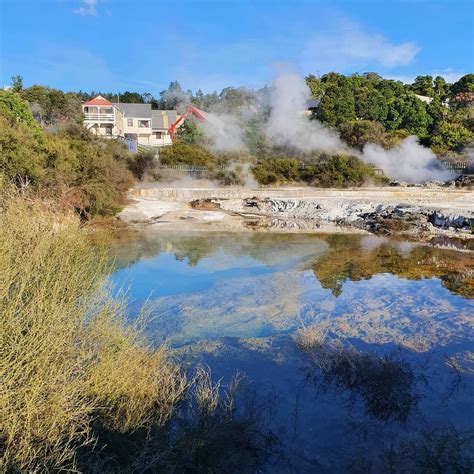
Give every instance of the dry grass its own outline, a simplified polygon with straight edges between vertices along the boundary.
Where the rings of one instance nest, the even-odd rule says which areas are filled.
[[[2,325],[0,336],[0,471],[41,472],[55,470],[95,472],[142,472],[148,470],[163,472],[239,472],[242,465],[253,469],[268,457],[274,438],[261,422],[263,407],[241,397],[241,379],[236,377],[227,388],[213,382],[209,371],[199,368],[193,376],[187,378],[169,358],[166,348],[152,349],[143,336],[146,314],[130,322],[127,317],[127,305],[125,299],[113,298],[105,280],[109,270],[106,252],[91,244],[88,232],[81,228],[77,216],[56,210],[53,204],[23,195],[0,190],[0,310]]]
[[[155,351],[146,346],[138,327],[126,323],[124,302],[112,299],[104,283],[107,267],[106,253],[91,246],[74,216],[55,212],[51,205],[4,191],[0,197],[0,311],[2,317],[2,328],[0,336],[0,444],[2,470],[15,469],[34,471],[49,469],[75,469],[77,449],[95,442],[91,427],[93,419],[121,432],[132,431],[154,423],[163,424],[171,415],[174,408],[186,390],[187,382],[177,367],[168,362],[164,350]]]

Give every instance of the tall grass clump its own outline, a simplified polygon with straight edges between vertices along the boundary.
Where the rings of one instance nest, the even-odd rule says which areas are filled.
[[[263,408],[241,386],[240,379],[235,379],[226,390],[219,382],[213,383],[209,372],[199,368],[187,375],[172,361],[166,348],[154,348],[147,343],[142,330],[147,322],[144,314],[129,322],[126,300],[112,297],[106,278],[110,270],[105,250],[91,244],[88,235],[80,226],[78,214],[69,214],[34,195],[0,188],[0,472],[40,472],[60,470],[86,472],[239,472],[243,466],[252,471],[272,454],[275,441],[262,417]]]
[[[56,212],[50,204],[3,190],[0,194],[0,306],[1,321],[0,342],[0,436],[1,470],[40,471],[54,469],[76,469],[77,451],[85,447],[93,448],[96,438],[94,432],[98,425],[124,433],[165,423],[185,391],[187,383],[179,369],[168,361],[164,350],[153,350],[145,343],[137,325],[127,323],[124,302],[111,297],[105,282],[108,266],[105,252],[93,247],[79,227],[77,218],[72,215]]]

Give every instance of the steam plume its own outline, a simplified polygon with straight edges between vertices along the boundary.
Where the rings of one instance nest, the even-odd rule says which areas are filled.
[[[449,180],[450,174],[448,171],[441,168],[435,155],[431,150],[420,145],[416,136],[410,136],[402,141],[399,145],[392,149],[386,150],[378,145],[370,143],[366,144],[363,150],[362,159],[383,169],[386,175],[393,178],[411,183],[420,182],[428,180]]]
[[[291,72],[282,74],[276,77],[272,84],[270,96],[271,114],[265,129],[266,136],[273,143],[277,145],[288,145],[306,152],[315,150],[332,152],[347,151],[347,147],[341,140],[337,134],[325,127],[317,121],[309,121],[305,113],[310,96],[310,92],[303,77]]]
[[[272,144],[280,146],[291,146],[303,152],[318,151],[334,153],[343,152],[357,156],[364,161],[380,167],[388,177],[411,183],[429,180],[446,180],[450,178],[449,172],[440,168],[437,158],[431,150],[420,145],[417,136],[406,137],[396,148],[388,150],[369,142],[364,148],[362,153],[347,146],[336,132],[326,127],[316,120],[309,120],[305,113],[310,96],[310,92],[303,77],[293,72],[286,71],[278,75],[272,83],[270,90],[270,115],[268,121],[262,125],[265,135]],[[213,140],[215,151],[232,151],[245,150],[243,138],[243,124],[242,115],[218,114],[222,127],[204,127],[204,133]]]

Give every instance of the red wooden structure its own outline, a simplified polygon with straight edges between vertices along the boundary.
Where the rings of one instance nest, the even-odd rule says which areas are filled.
[[[174,142],[176,128],[184,119],[188,115],[193,115],[200,121],[204,123],[208,122],[207,113],[200,110],[193,106],[189,106],[181,116],[169,127],[168,131],[170,134],[172,142]]]

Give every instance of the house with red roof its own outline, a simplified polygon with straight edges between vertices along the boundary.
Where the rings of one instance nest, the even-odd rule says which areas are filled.
[[[171,145],[172,139],[169,127],[177,121],[179,117],[176,110],[152,110],[151,104],[119,103],[112,103],[100,95],[82,104],[82,109],[84,116],[84,126],[93,133],[104,138],[119,138],[134,142],[141,146],[156,147]]]
[[[110,138],[119,136],[123,136],[123,112],[111,102],[100,95],[82,104],[82,109],[84,116],[84,127],[96,135]]]

